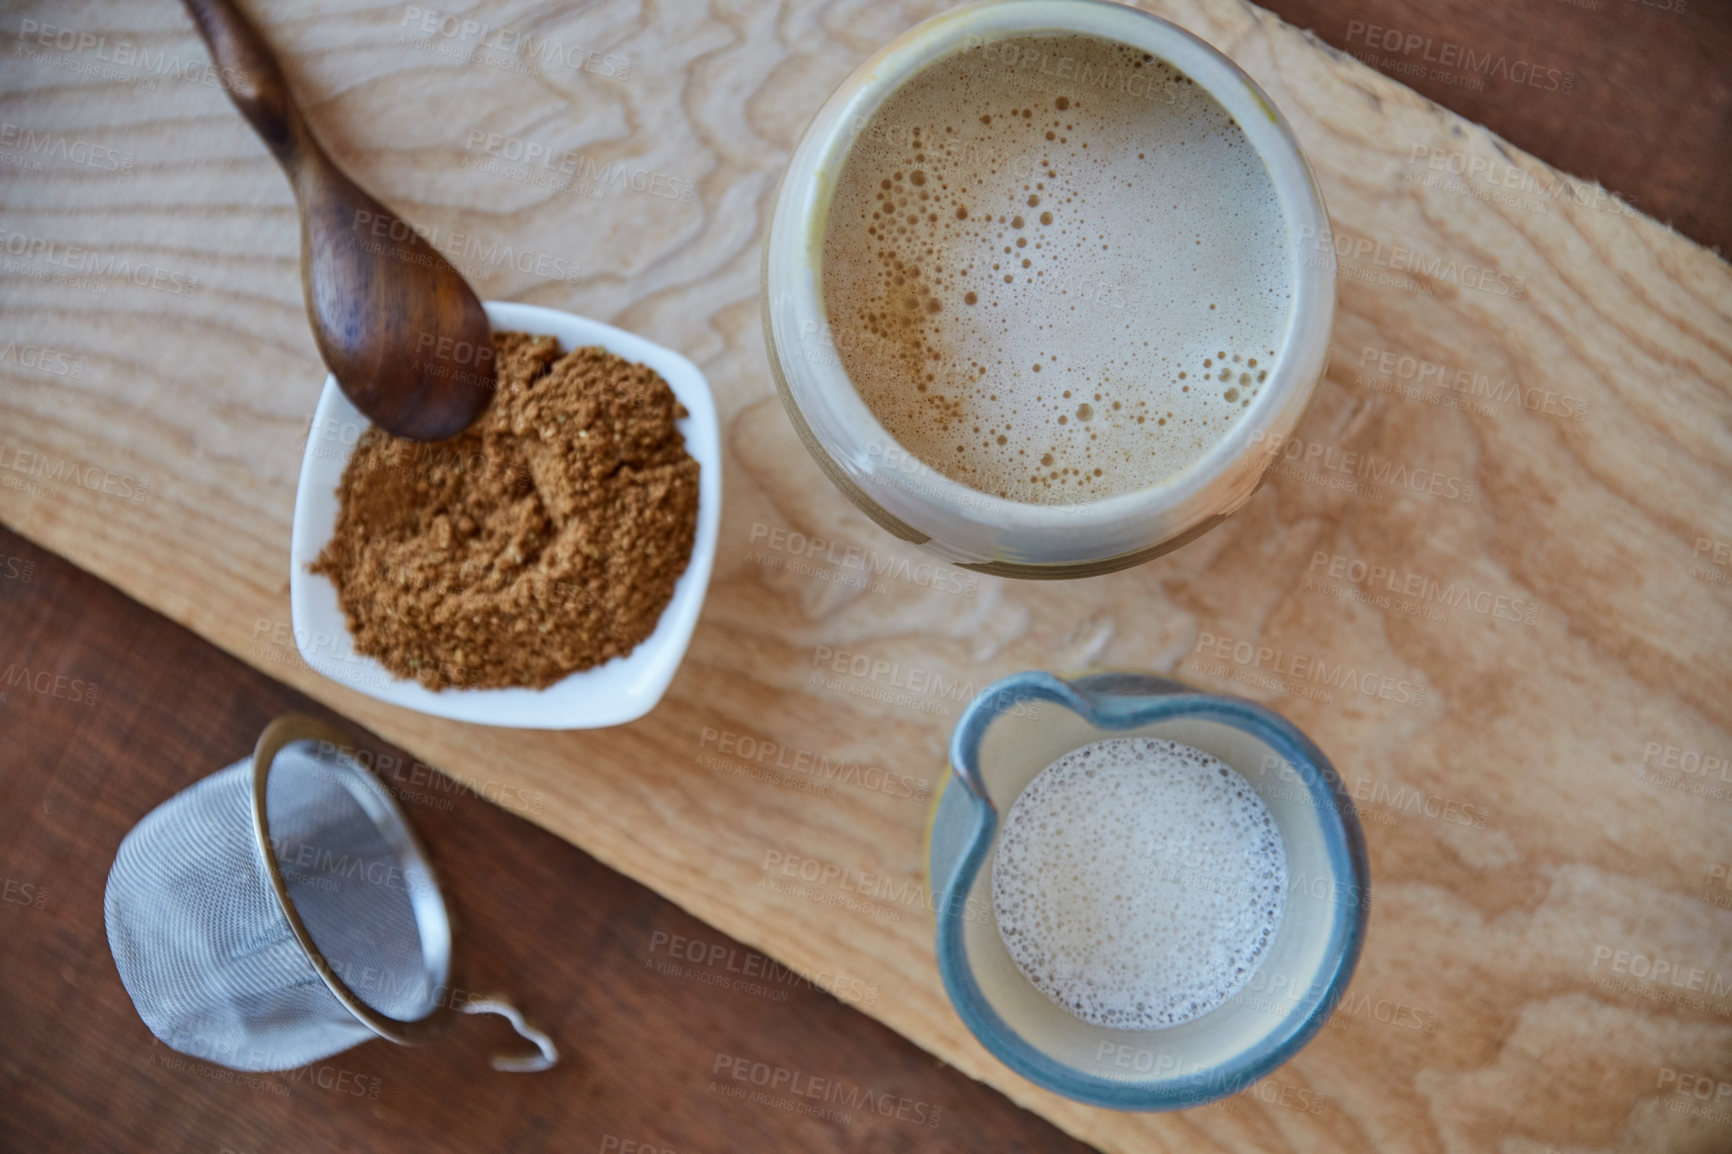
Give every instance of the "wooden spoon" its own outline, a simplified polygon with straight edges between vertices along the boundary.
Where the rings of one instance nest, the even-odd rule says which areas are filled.
[[[491,328],[479,299],[452,265],[416,232],[347,177],[324,152],[303,119],[273,54],[231,0],[185,0],[234,104],[268,146],[290,179],[302,222],[302,280],[310,321],[322,358],[349,399],[373,422],[396,435],[425,441],[442,440],[460,433],[486,409],[496,385]]]

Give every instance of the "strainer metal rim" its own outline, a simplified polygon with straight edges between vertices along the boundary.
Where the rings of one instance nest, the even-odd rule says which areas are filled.
[[[402,1045],[422,1044],[441,1030],[449,1019],[439,1013],[439,999],[420,1019],[398,1019],[379,1012],[354,993],[325,957],[296,908],[272,845],[266,803],[268,778],[276,756],[284,747],[302,740],[326,741],[339,751],[350,745],[350,738],[334,726],[308,715],[291,714],[276,718],[262,731],[253,753],[252,811],[255,839],[277,902],[310,963],[334,997],[357,1019],[380,1036]],[[411,889],[411,900],[426,966],[437,987],[451,982],[452,920],[429,856],[398,803],[367,769],[347,756],[339,756],[343,784],[355,801],[366,810],[380,833],[406,867],[423,873],[427,884]],[[382,813],[395,821],[379,821]]]

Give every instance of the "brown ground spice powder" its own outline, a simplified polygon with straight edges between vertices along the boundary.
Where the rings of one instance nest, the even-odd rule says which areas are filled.
[[[311,568],[334,582],[358,651],[431,689],[541,687],[630,651],[651,634],[691,556],[696,527],[699,470],[674,422],[687,414],[659,374],[594,347],[560,356],[555,338],[501,332],[495,336],[499,389],[486,413],[463,435],[433,445],[398,438],[373,427],[363,434],[339,484],[340,511],[333,538]]]

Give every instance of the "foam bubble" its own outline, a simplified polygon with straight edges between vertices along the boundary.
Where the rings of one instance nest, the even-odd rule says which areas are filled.
[[[1088,1023],[1125,1030],[1178,1026],[1217,1008],[1246,985],[1275,936],[1283,914],[1287,872],[1283,842],[1268,809],[1249,783],[1224,762],[1194,747],[1154,738],[1117,738],[1075,749],[1043,770],[1019,795],[999,833],[992,874],[994,908],[1003,941],[1023,975],[1054,1002]]]
[[[886,98],[855,141],[836,183],[826,230],[822,270],[826,310],[842,364],[859,394],[899,443],[928,465],[970,487],[1029,503],[1078,503],[1147,487],[1183,469],[1219,440],[1262,389],[1289,323],[1293,304],[1281,214],[1270,175],[1241,128],[1212,96],[1165,63],[1116,42],[1064,33],[967,48],[930,65]]]

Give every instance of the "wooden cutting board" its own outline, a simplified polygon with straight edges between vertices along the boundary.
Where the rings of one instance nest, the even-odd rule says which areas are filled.
[[[308,671],[289,634],[287,554],[294,479],[322,371],[303,318],[293,204],[279,172],[228,105],[177,5],[26,3],[1,74],[0,520],[501,801],[544,792],[537,821],[730,933],[803,970],[951,1063],[1106,1150],[1724,1148],[1732,1084],[1732,475],[1732,273],[1709,253],[1248,5],[1149,4],[1225,50],[1265,87],[1292,121],[1331,206],[1343,271],[1331,371],[1270,481],[1235,519],[1184,550],[1131,572],[1070,584],[1011,583],[939,567],[875,529],[826,483],[795,438],[768,381],[756,299],[760,231],[782,161],[811,111],[856,62],[939,4],[605,6],[569,13],[524,3],[482,3],[442,23],[425,8],[284,0],[265,22],[322,138],[360,181],[424,229],[488,297],[553,305],[626,327],[683,351],[709,375],[726,425],[726,499],[717,573],[684,670],[650,718],[606,733],[514,733],[432,721],[354,696]],[[985,1056],[948,1008],[932,964],[932,918],[921,892],[923,826],[951,724],[971,689],[1020,668],[1164,670],[1280,708],[1328,750],[1361,803],[1376,892],[1369,941],[1347,1001],[1318,1040],[1266,1082],[1222,1104],[1171,1116],[1123,1116],[1078,1106],[1034,1089]]]

